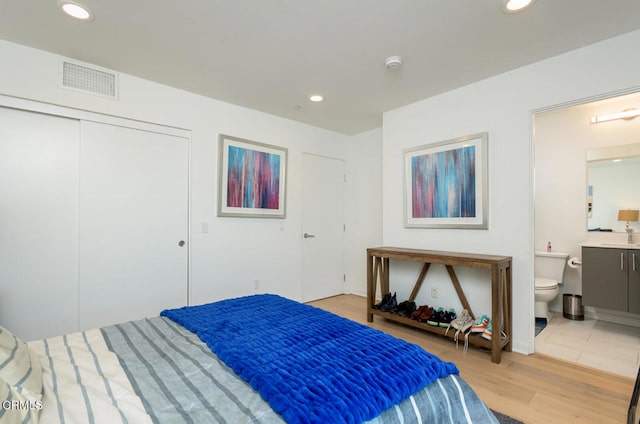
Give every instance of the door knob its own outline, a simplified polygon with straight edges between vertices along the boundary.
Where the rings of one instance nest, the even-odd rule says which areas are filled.
[[[179,247],[183,247],[185,245],[185,241],[181,240],[180,240],[178,244]]]
[[[314,234],[310,234],[305,232],[303,236],[305,238],[314,238],[315,236]]]

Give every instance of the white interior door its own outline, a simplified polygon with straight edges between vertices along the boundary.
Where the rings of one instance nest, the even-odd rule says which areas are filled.
[[[156,315],[164,308],[183,306],[188,302],[188,139],[136,129],[83,121],[81,148],[79,314],[79,328],[86,329]]]
[[[302,297],[305,302],[344,293],[344,248],[343,244],[344,232],[344,161],[310,154],[303,154],[302,163],[303,188],[302,203],[303,240],[302,259],[303,264],[302,269]]]
[[[77,331],[78,243],[79,121],[32,112],[0,107],[0,323],[27,341]]]

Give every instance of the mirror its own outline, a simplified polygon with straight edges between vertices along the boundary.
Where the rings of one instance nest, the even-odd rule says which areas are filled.
[[[626,222],[616,221],[619,209],[640,209],[640,144],[627,144],[629,145],[616,146],[587,150],[587,157],[588,184],[587,191],[587,218],[588,231],[624,232]],[[640,232],[640,222],[635,222],[630,225],[636,232]]]

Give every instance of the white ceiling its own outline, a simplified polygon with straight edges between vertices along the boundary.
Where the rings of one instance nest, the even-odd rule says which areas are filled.
[[[59,12],[55,0],[2,0],[0,4],[0,38],[158,82],[213,98],[347,134],[354,134],[381,126],[383,112],[555,55],[640,28],[640,0],[539,0],[521,14],[506,14],[501,11],[502,0],[93,0],[78,0],[93,9],[95,19],[88,23],[75,21]],[[391,71],[384,67],[384,58],[399,54],[404,60],[402,68]],[[322,94],[326,100],[319,104],[309,103],[308,96],[314,93]]]

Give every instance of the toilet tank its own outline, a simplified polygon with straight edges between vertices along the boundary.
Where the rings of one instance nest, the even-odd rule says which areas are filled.
[[[569,257],[569,253],[557,252],[536,251],[535,254],[534,273],[536,277],[556,280],[560,284],[562,284],[565,267]]]

